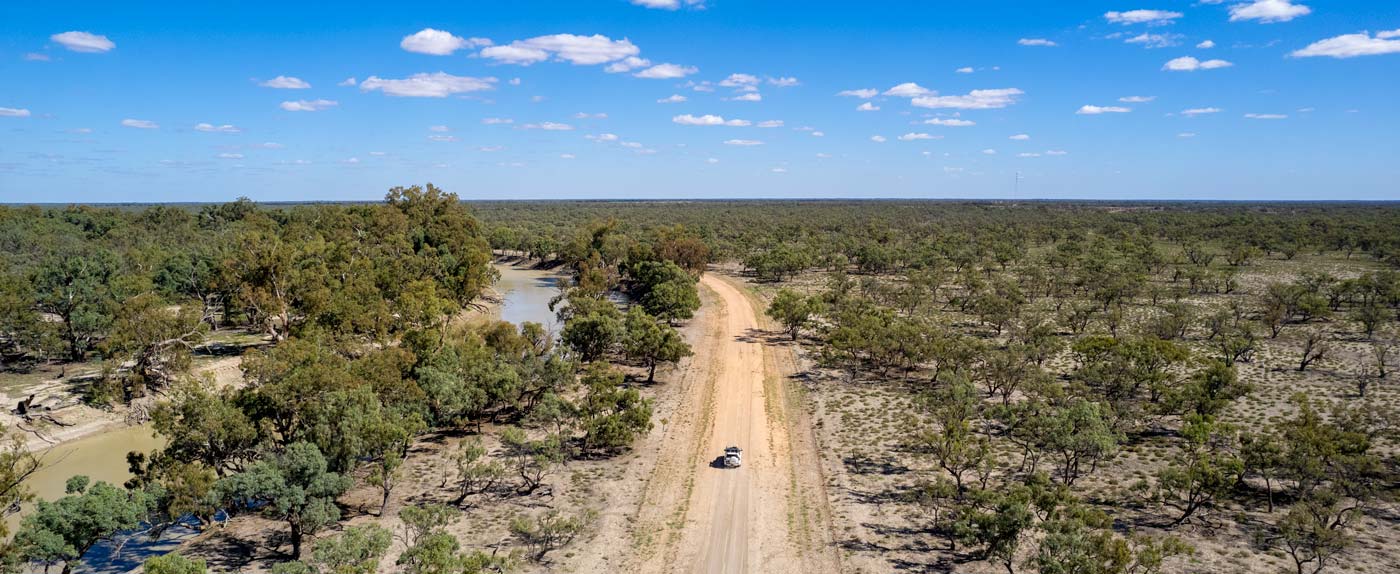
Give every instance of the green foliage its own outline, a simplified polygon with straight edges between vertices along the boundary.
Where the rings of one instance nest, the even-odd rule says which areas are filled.
[[[931,420],[939,426],[936,430],[928,430],[922,433],[921,442],[953,480],[960,496],[966,489],[965,481],[967,472],[986,471],[990,454],[990,440],[974,431],[973,423],[980,411],[980,400],[974,387],[966,380],[956,379],[945,388],[929,397],[924,403],[929,407]]]
[[[82,360],[95,344],[107,331],[117,306],[118,295],[113,292],[120,264],[116,255],[104,248],[82,252],[75,250],[52,255],[38,264],[32,282],[39,309],[58,317],[62,323],[61,335],[65,343],[69,359],[75,361]]]
[[[1071,485],[1086,472],[1096,470],[1099,463],[1109,460],[1115,456],[1119,445],[1124,439],[1122,434],[1114,430],[1103,414],[1104,408],[1100,403],[1075,398],[1063,407],[1051,409],[1039,420],[1032,423],[1041,450],[1055,456],[1059,465],[1057,476],[1065,485]]]
[[[779,282],[813,265],[812,256],[804,249],[785,244],[781,244],[771,249],[756,253],[744,260],[744,266],[753,272],[760,281]]]
[[[327,462],[315,445],[307,443],[295,443],[287,446],[283,452],[252,464],[246,471],[221,479],[215,486],[216,495],[231,508],[255,508],[267,517],[285,522],[290,526],[294,558],[300,558],[302,538],[338,521],[341,515],[334,499],[351,487],[351,479],[327,470]]]
[[[593,523],[596,518],[596,513],[590,510],[574,515],[567,515],[557,510],[549,510],[532,518],[524,515],[515,517],[510,524],[510,530],[527,548],[531,557],[536,560],[542,560],[547,553],[569,543]]]
[[[1221,361],[1216,360],[1208,363],[1206,367],[1193,375],[1188,383],[1182,390],[1180,400],[1184,412],[1205,416],[1215,416],[1234,400],[1246,395],[1253,388],[1250,384],[1239,380],[1235,369]]]
[[[966,510],[960,514],[953,527],[954,533],[964,544],[979,548],[983,559],[993,559],[1001,563],[1009,573],[1014,573],[1014,567],[1021,544],[1034,523],[1035,516],[1031,508],[1032,503],[1030,490],[1022,485],[1002,491],[984,490],[978,492]]]
[[[182,556],[176,551],[162,556],[157,556],[147,559],[143,564],[143,571],[147,574],[204,574],[207,570],[206,560],[201,559],[189,559]]]
[[[1360,514],[1359,509],[1343,505],[1341,500],[1329,493],[1305,498],[1292,506],[1288,511],[1274,526],[1277,533],[1268,540],[1286,552],[1295,563],[1296,571],[1300,574],[1307,572],[1318,574],[1338,559],[1339,555],[1355,542],[1346,530],[1351,519]]]
[[[566,345],[583,361],[590,362],[599,360],[621,343],[625,336],[626,330],[623,319],[623,315],[611,301],[604,298],[586,298],[570,298],[571,313],[561,333],[561,341]]]
[[[779,290],[770,303],[766,311],[767,316],[779,322],[784,328],[784,332],[791,336],[794,341],[799,337],[801,331],[812,323],[814,316],[822,311],[819,299],[805,297],[794,291],[785,288]]]
[[[1182,432],[1187,441],[1186,447],[1173,463],[1157,472],[1158,497],[1163,503],[1177,510],[1180,514],[1170,522],[1171,526],[1179,525],[1199,515],[1202,510],[1210,508],[1234,487],[1244,469],[1244,462],[1228,449],[1228,435],[1234,431],[1231,427],[1216,422],[1206,415],[1189,415]]]
[[[587,392],[578,404],[578,413],[580,424],[584,432],[583,444],[585,449],[616,450],[630,446],[637,436],[651,429],[651,403],[642,398],[636,389],[622,387],[623,375],[606,364],[596,363],[587,368],[582,381]]]
[[[489,459],[486,451],[479,438],[470,438],[461,442],[455,461],[457,473],[457,486],[458,496],[454,503],[459,504],[469,495],[490,491],[506,473],[505,468],[498,462]]]
[[[191,348],[202,342],[208,327],[200,305],[185,305],[172,310],[155,293],[144,293],[128,299],[120,305],[113,320],[110,335],[101,343],[104,354],[120,362],[133,361],[128,383],[131,395],[143,395],[147,387],[162,389],[189,369]]]
[[[507,427],[500,432],[500,438],[504,452],[503,457],[507,465],[521,480],[520,491],[528,493],[533,492],[540,487],[544,478],[559,464],[564,460],[563,448],[559,436],[550,436],[543,439],[530,439],[524,431],[516,427]]]
[[[690,347],[674,328],[660,323],[640,307],[632,307],[627,313],[625,319],[625,336],[623,346],[628,358],[642,362],[648,369],[647,382],[653,382],[657,365],[664,363],[674,363],[692,354]]]
[[[14,542],[26,560],[46,566],[63,563],[65,573],[70,572],[78,559],[97,543],[110,538],[123,531],[135,528],[146,513],[150,500],[140,491],[129,492],[104,482],[90,484],[87,476],[74,476],[66,483],[66,496],[53,501],[40,501],[33,512],[24,518],[16,534]]]
[[[700,305],[695,279],[677,264],[670,261],[644,261],[628,267],[633,280],[633,296],[649,314],[673,323],[677,321],[691,318]]]
[[[253,457],[258,434],[253,423],[227,392],[214,391],[209,385],[192,382],[174,387],[169,401],[159,402],[151,411],[152,425],[158,434],[166,438],[165,455],[178,460],[200,462],[222,476],[231,471],[241,470],[245,462]]]
[[[372,574],[378,571],[379,562],[392,543],[392,536],[389,531],[377,525],[370,524],[348,528],[342,533],[336,536],[318,540],[315,544],[309,564],[317,572],[323,574]]]

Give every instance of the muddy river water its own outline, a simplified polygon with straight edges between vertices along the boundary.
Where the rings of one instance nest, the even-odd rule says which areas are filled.
[[[557,334],[559,327],[555,313],[549,309],[549,301],[559,294],[558,286],[563,277],[555,272],[501,264],[495,266],[501,275],[493,287],[502,300],[496,313],[500,319],[514,323],[533,322],[543,325],[549,333]]]

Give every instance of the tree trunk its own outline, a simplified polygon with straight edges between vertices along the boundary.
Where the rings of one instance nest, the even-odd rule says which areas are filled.
[[[299,560],[301,556],[302,544],[302,529],[299,524],[291,523],[291,530],[292,557]]]
[[[649,370],[648,375],[647,382],[650,383],[654,382],[654,376],[657,366],[656,362],[652,362],[649,366]]]

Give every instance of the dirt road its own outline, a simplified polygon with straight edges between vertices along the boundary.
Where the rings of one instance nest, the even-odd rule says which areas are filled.
[[[771,339],[775,334],[763,329],[754,301],[732,280],[709,273],[701,281],[707,306],[703,336],[693,344],[696,354],[680,377],[686,394],[665,432],[656,466],[649,477],[634,526],[635,562],[625,571],[653,573],[820,573],[840,571],[830,534],[826,502],[809,430],[786,386],[793,367],[790,349]],[[734,444],[744,449],[744,467],[725,470],[718,460],[724,448]]]

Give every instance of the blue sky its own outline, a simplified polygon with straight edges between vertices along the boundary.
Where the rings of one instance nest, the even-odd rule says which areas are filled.
[[[0,202],[72,202],[377,199],[391,186],[433,182],[467,199],[861,197],[1243,199],[1400,199],[1400,2],[1295,0],[1064,2],[798,2],[778,0],[580,0],[557,2],[457,1],[365,5],[241,2],[233,8],[182,2],[7,2],[0,13]]]

